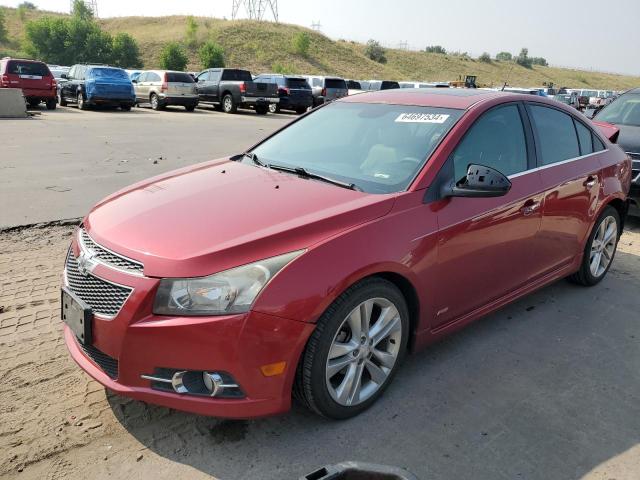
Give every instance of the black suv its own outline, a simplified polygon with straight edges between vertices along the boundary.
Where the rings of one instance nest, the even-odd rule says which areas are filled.
[[[278,104],[271,104],[270,109],[271,113],[282,110],[292,110],[299,114],[305,113],[309,107],[313,106],[313,96],[311,88],[305,78],[298,76],[291,76],[279,74],[261,74],[254,78],[254,81],[258,83],[269,83],[277,85],[279,98],[280,100]]]

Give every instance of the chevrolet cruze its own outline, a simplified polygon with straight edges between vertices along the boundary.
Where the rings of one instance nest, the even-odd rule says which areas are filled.
[[[305,114],[244,153],[175,171],[134,185],[108,197],[93,208],[77,230],[67,254],[61,296],[65,340],[73,358],[89,375],[116,393],[168,407],[212,416],[246,418],[287,412],[293,395],[320,415],[338,419],[356,415],[374,403],[391,382],[406,355],[532,291],[564,277],[586,286],[601,282],[611,265],[628,207],[632,163],[626,154],[609,140],[618,130],[607,124],[596,125],[565,105],[539,97],[480,90],[437,89],[382,91],[342,99]]]

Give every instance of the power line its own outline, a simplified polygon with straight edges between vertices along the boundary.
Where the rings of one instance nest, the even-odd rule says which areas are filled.
[[[240,8],[243,6],[249,19],[260,21],[264,19],[264,15],[269,9],[276,23],[279,19],[278,0],[233,0],[232,9],[232,19],[237,19]]]
[[[401,50],[408,50],[408,42],[406,41],[401,41],[400,43],[399,41],[398,48]]]

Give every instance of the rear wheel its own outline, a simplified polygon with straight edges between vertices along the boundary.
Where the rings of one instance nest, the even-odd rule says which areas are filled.
[[[269,111],[269,107],[264,105],[257,105],[255,108],[256,113],[259,115],[266,115]]]
[[[56,98],[51,98],[53,99],[48,99],[46,102],[46,108],[49,110],[55,110],[57,106],[57,102]]]
[[[579,271],[568,278],[575,283],[587,286],[593,286],[600,282],[606,275],[613,261],[617,247],[620,234],[620,227],[621,223],[620,216],[617,210],[611,206],[607,206],[594,224],[593,230],[588,239]]]
[[[120,106],[121,110],[126,111],[131,111],[132,107],[132,105],[128,104],[121,104]]]
[[[87,109],[87,105],[83,94],[80,90],[77,95],[77,104],[79,109],[81,110],[85,110]]]
[[[195,110],[196,106],[194,105],[189,105],[185,106],[186,111],[189,112],[193,112]]]
[[[301,115],[305,113],[306,113],[307,109],[308,108],[299,108],[295,110],[298,115]]]
[[[298,366],[294,394],[313,411],[327,417],[338,419],[348,418],[357,415],[373,404],[392,380],[406,353],[409,330],[409,314],[405,299],[396,286],[382,278],[370,278],[349,288],[331,305],[318,321],[316,328],[310,338]]]
[[[33,100],[28,100],[28,105],[33,108],[38,106],[41,103],[39,99],[31,99]]]
[[[223,97],[222,102],[222,108],[225,113],[236,113],[237,111],[237,106],[235,103],[231,94],[227,94]]]

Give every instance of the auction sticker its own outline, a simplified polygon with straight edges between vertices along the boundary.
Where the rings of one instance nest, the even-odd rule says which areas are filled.
[[[442,124],[448,119],[450,115],[446,114],[424,113],[402,113],[396,118],[395,122],[404,123],[433,123]]]

